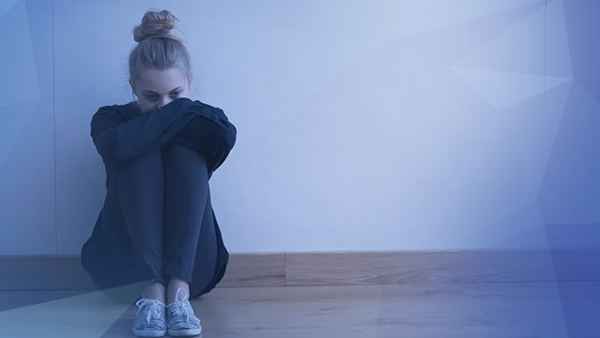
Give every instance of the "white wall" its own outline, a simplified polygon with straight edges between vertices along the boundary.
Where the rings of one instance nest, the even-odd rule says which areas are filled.
[[[90,117],[102,105],[123,104],[133,100],[127,81],[127,56],[134,44],[132,30],[148,8],[168,9],[181,20],[175,34],[183,37],[192,55],[197,89],[191,97],[222,108],[239,130],[237,143],[228,160],[210,179],[213,205],[230,252],[465,249],[493,247],[514,248],[539,248],[547,245],[542,218],[541,185],[561,118],[573,81],[561,1],[552,1],[544,9],[544,1],[522,0],[317,1],[309,2],[255,1],[202,2],[190,1],[106,1],[25,0],[3,2],[0,6],[0,38],[12,51],[1,53],[0,117],[0,254],[77,254],[90,233],[104,199],[104,169],[89,136]]]

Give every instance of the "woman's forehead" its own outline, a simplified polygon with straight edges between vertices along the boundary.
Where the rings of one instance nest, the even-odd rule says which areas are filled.
[[[174,68],[164,70],[158,70],[150,69],[145,72],[140,76],[139,80],[140,84],[146,87],[153,87],[156,89],[168,90],[180,86],[185,83],[185,77],[182,72]]]

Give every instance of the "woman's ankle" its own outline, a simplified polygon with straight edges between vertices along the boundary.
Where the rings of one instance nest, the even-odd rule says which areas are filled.
[[[144,298],[153,299],[161,301],[163,303],[165,303],[166,299],[166,289],[164,285],[159,282],[156,282],[150,285],[143,291],[141,296]]]
[[[180,288],[184,288],[187,292],[185,295],[181,293],[179,295],[179,300],[182,301],[189,298],[189,282],[178,278],[172,277],[169,282],[166,288],[167,304],[175,303],[175,298],[179,289]]]

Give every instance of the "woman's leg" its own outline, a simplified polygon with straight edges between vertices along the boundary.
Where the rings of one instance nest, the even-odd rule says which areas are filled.
[[[157,149],[132,160],[121,167],[118,171],[117,189],[119,202],[126,225],[126,229],[132,244],[134,264],[133,270],[135,271],[145,265],[148,274],[154,282],[142,293],[143,297],[155,299],[165,302],[165,287],[167,282],[164,278],[163,271],[162,251],[163,231],[164,181],[164,175],[161,152]],[[122,258],[127,261],[125,254]]]
[[[196,258],[192,281],[190,285],[190,298],[197,297],[201,295],[212,280],[216,272],[218,248],[217,237],[213,220],[211,201],[210,187],[202,224],[203,224],[198,241],[196,253]]]
[[[113,301],[130,303],[136,300],[149,285],[149,291],[154,291],[154,297],[147,297],[164,301],[166,282],[164,278],[163,263],[161,258],[162,252],[164,190],[164,175],[161,152],[157,149],[132,160],[115,170],[108,184],[104,205],[91,236],[82,248],[82,264],[99,288]]]
[[[176,291],[180,287],[184,287],[190,296],[190,283],[194,287],[199,284],[206,283],[212,278],[216,264],[217,247],[212,218],[212,209],[210,205],[210,194],[208,180],[208,171],[205,157],[191,149],[179,144],[171,144],[165,148],[163,155],[165,179],[165,227],[163,249],[163,257],[165,264],[165,278],[169,283],[167,287],[167,303],[173,303]]]

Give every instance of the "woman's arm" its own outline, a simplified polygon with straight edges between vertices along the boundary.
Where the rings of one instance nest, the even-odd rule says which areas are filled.
[[[209,152],[220,151],[225,151],[229,152],[235,145],[237,134],[237,130],[224,113],[222,109],[196,103],[196,105],[190,108],[195,114],[182,130],[174,137],[174,142],[187,146],[200,153],[205,154]]]
[[[186,146],[205,156],[210,179],[212,173],[222,165],[235,145],[237,136],[237,129],[229,120],[222,109],[210,106],[197,101],[197,105],[192,109],[197,113],[187,125],[174,137],[173,142]]]
[[[195,114],[193,109],[189,109],[196,103],[187,98],[179,98],[164,106],[135,117],[128,122],[122,112],[111,106],[106,106],[99,109],[92,118],[91,125],[91,136],[98,152],[107,166],[117,167],[125,162],[150,150],[161,146],[167,142],[185,127]]]

